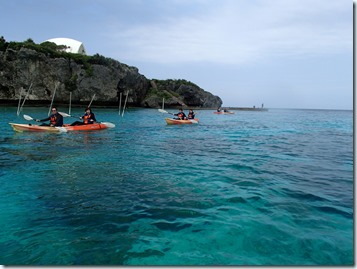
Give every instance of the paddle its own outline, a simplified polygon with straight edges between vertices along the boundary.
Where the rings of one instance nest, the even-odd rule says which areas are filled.
[[[162,109],[158,109],[159,112],[163,113],[172,114],[170,115],[175,115],[175,114],[165,111],[167,110]],[[195,112],[195,115],[199,113],[200,112]]]
[[[72,116],[72,115],[62,112],[57,112],[64,117],[80,118],[82,117],[80,117]]]
[[[29,121],[32,120],[36,120],[31,117],[32,116],[27,115],[23,115],[23,117],[26,118],[24,119]]]
[[[108,122],[102,122],[100,123],[105,125],[109,128],[115,128],[115,124]]]
[[[168,114],[175,115],[175,114],[165,111],[167,110],[162,109],[158,109],[158,110],[160,113],[164,113]]]
[[[63,127],[55,126],[54,127],[54,128],[58,129],[60,132],[67,132],[67,129]],[[24,119],[30,121],[32,121],[30,120],[37,121],[30,116],[28,115],[23,115]],[[52,125],[47,127],[53,127]]]
[[[69,114],[62,112],[57,112],[64,117],[69,117],[82,119],[82,117],[80,116],[73,116]]]

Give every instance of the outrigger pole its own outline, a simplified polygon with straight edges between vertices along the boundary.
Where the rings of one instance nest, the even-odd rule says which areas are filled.
[[[93,101],[96,94],[94,94],[88,106],[89,109]]]
[[[68,114],[71,115],[71,102],[72,92],[70,92],[69,105],[69,110]]]
[[[49,108],[48,117],[50,115],[53,103],[56,91],[57,87],[58,87],[58,83],[56,83],[55,89],[53,94],[51,104]]]
[[[119,103],[119,110],[118,115],[120,116],[121,107],[122,99],[122,92],[120,92]]]
[[[25,96],[22,104],[18,112],[20,114],[24,105],[25,102],[29,95],[32,85],[32,82]]]
[[[17,116],[19,116],[20,112],[21,101],[23,88],[22,86],[19,94],[19,99],[17,111]]]
[[[127,91],[126,98],[124,104],[122,113],[122,117],[123,117],[126,105],[128,97],[129,91]]]

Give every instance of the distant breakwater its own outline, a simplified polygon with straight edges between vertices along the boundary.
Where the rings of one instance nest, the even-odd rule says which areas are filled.
[[[251,111],[268,111],[268,108],[264,108],[248,107],[229,107],[228,110],[236,110]]]

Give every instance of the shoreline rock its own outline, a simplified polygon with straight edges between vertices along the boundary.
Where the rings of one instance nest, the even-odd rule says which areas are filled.
[[[69,103],[70,91],[72,94],[71,105],[80,105],[89,103],[95,93],[95,98],[92,105],[114,106],[119,104],[119,97],[122,93],[122,104],[128,92],[127,106],[134,107],[160,108],[165,97],[165,107],[175,107],[179,106],[186,107],[192,106],[205,108],[210,107],[218,107],[222,105],[222,100],[189,81],[181,80],[149,80],[144,75],[140,74],[138,68],[126,65],[115,60],[98,55],[88,56],[64,53],[56,57],[55,56],[24,47],[17,50],[8,47],[4,50],[0,50],[0,102],[7,101],[18,101],[22,91],[22,99],[32,85],[26,103],[50,103],[56,87],[54,104]]]

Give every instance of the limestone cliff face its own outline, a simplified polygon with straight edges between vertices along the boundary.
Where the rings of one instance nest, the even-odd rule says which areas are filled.
[[[39,101],[50,101],[56,87],[55,102],[69,102],[70,91],[72,94],[72,103],[84,103],[89,102],[95,93],[95,101],[101,104],[106,104],[117,103],[118,91],[122,91],[129,92],[128,102],[132,105],[139,105],[149,88],[149,82],[144,76],[139,74],[137,68],[128,66],[112,60],[109,65],[104,65],[94,64],[87,66],[76,62],[70,58],[57,58],[47,57],[44,53],[39,53],[33,50],[23,48],[18,51],[8,49],[4,52],[0,52],[0,99],[7,100],[14,100],[18,99],[21,88],[28,90],[32,82],[31,90],[28,99]]]
[[[164,98],[165,106],[172,107],[189,107],[214,108],[222,106],[222,100],[217,96],[215,96],[196,85],[191,82],[183,80],[151,80],[151,86],[149,92],[143,102],[142,101],[143,106],[153,107],[157,104],[161,105]]]
[[[105,60],[102,64],[98,64],[98,60],[93,63],[74,59],[70,57],[54,57],[25,47],[18,50],[8,48],[4,51],[0,51],[0,101],[17,101],[21,92],[26,93],[32,83],[28,97],[29,101],[50,103],[54,92],[56,88],[54,103],[68,103],[70,94],[72,91],[72,104],[87,104],[95,93],[94,105],[117,105],[120,92],[124,98],[128,92],[128,106],[161,107],[163,95],[168,97],[165,101],[165,106],[176,105],[182,103],[181,105],[204,107],[219,107],[222,102],[220,98],[202,90],[198,86],[182,81],[160,81],[158,88],[155,83],[139,73],[138,69],[102,56]]]

